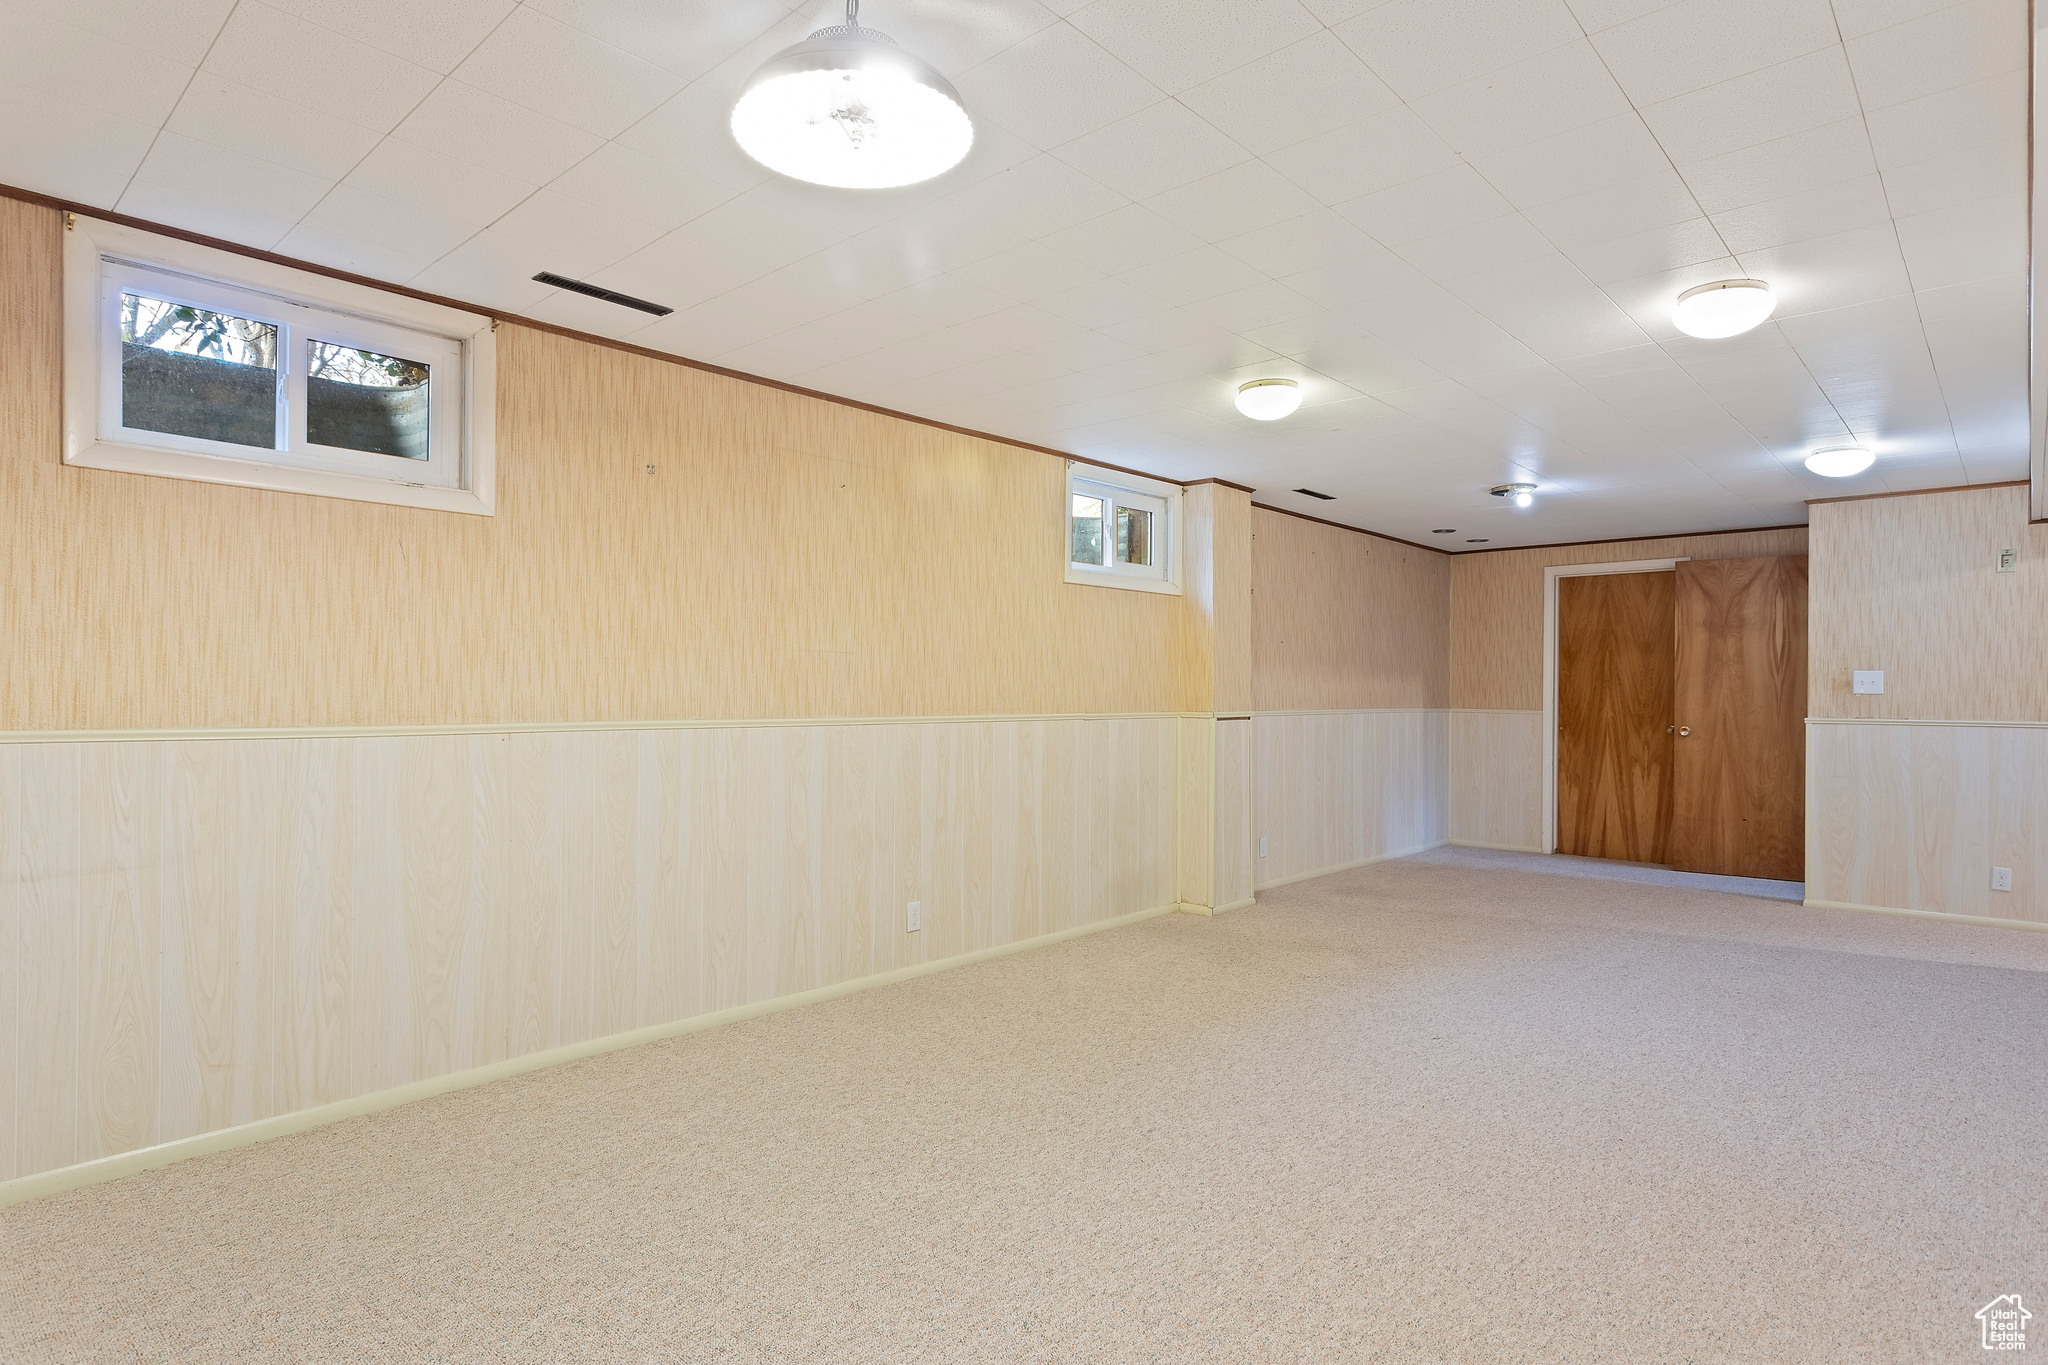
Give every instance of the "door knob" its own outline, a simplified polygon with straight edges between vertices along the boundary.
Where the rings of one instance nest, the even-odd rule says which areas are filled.
[[[1689,736],[1690,732],[1689,727],[1680,726],[1676,732],[1681,736]]]

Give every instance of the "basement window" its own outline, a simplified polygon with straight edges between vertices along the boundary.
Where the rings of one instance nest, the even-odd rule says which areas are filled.
[[[1177,486],[1075,463],[1069,466],[1066,514],[1067,582],[1167,593],[1180,593],[1178,526],[1182,490]]]
[[[493,507],[492,423],[494,356],[489,319],[382,291],[131,229],[75,217],[68,220],[66,251],[66,464],[486,515]]]

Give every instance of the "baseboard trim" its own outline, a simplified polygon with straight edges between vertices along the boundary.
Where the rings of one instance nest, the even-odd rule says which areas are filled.
[[[217,1153],[567,1063],[826,1001],[1136,923],[1186,907],[1167,905],[790,995],[550,1049],[340,1101],[236,1125],[127,1152],[0,1182],[0,1207],[144,1172],[196,1157]]]
[[[1363,859],[1304,872],[1269,881],[1254,883],[1254,891],[1261,891],[1386,861],[1412,856],[1444,845],[1448,841],[1439,840],[1412,847],[1388,852]]]
[[[1176,908],[1181,912],[1211,917],[1235,910],[1253,907],[1256,903],[1256,896],[1214,907],[1182,902]]]
[[[1452,839],[1445,842],[1451,846],[1501,851],[1508,851],[1538,854],[1542,854],[1547,851],[1533,846],[1529,846],[1456,839]]]
[[[1969,924],[1978,926],[2041,932],[2048,932],[2048,923],[1934,911],[1841,902],[1810,898],[1803,901],[1805,907],[1867,912]]]

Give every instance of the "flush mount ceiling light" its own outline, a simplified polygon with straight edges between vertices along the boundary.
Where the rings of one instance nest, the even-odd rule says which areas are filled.
[[[1847,446],[1819,450],[1810,454],[1804,462],[1807,469],[1816,474],[1829,477],[1849,477],[1867,470],[1876,461],[1874,453],[1863,447]]]
[[[1240,386],[1235,399],[1237,408],[1243,415],[1256,420],[1268,421],[1280,419],[1294,412],[1300,406],[1301,394],[1297,381],[1290,379],[1263,379],[1248,382]]]
[[[892,188],[929,180],[956,165],[973,145],[973,126],[956,91],[931,65],[900,49],[889,36],[857,24],[859,0],[846,0],[846,23],[821,29],[770,58],[749,79],[731,113],[730,126],[737,143],[756,161],[791,178],[828,187],[860,189]]]
[[[1516,507],[1527,508],[1533,505],[1533,494],[1536,490],[1536,484],[1518,482],[1496,486],[1489,490],[1492,495],[1498,497],[1511,498]]]
[[[1673,321],[1680,331],[1697,338],[1718,339],[1734,336],[1752,329],[1769,318],[1775,307],[1775,299],[1766,282],[1750,279],[1736,279],[1708,283],[1683,291],[1674,306]]]

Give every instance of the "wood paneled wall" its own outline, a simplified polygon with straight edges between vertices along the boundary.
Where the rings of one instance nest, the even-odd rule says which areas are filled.
[[[1167,717],[332,738],[0,744],[0,1181],[630,1029],[746,1004],[1174,903],[1175,719]],[[924,930],[905,932],[906,901],[923,901]]]
[[[1543,616],[1544,568],[1555,565],[1679,558],[1720,559],[1807,553],[1807,528],[1787,529],[1459,555],[1452,562],[1450,601],[1450,705],[1456,708],[1538,710],[1543,706]]]
[[[1252,508],[1253,621],[1251,639],[1253,709],[1264,711],[1439,707],[1448,705],[1448,635],[1452,560],[1438,554],[1260,508]]]
[[[1807,897],[1814,901],[1985,917],[2048,926],[2048,728],[1888,723],[1808,725]],[[1991,869],[1997,865],[2014,871],[2011,891],[1992,890]]]
[[[1183,710],[1180,599],[1064,583],[1061,459],[510,325],[499,330],[498,515],[483,518],[75,468],[60,464],[60,216],[53,210],[0,199],[0,607],[10,638],[0,657],[0,731],[585,722],[721,718],[1140,712]],[[1102,668],[1104,639],[1140,665]]]
[[[1816,505],[1813,510],[1808,708],[1811,716],[2016,721],[2048,721],[2048,526],[2028,524],[2028,489],[2000,487]],[[1850,675],[1857,669],[1883,669],[1886,689],[1882,695],[1853,695]],[[1998,555],[2007,548],[2019,552],[2014,572],[1997,572]]]
[[[1440,710],[1410,710],[1260,714],[1253,717],[1254,834],[1267,842],[1266,857],[1254,859],[1256,884],[1264,887],[1440,844],[1447,836],[1448,717]]]
[[[1455,843],[1543,852],[1543,711],[1461,711],[1449,713],[1449,839]]]

